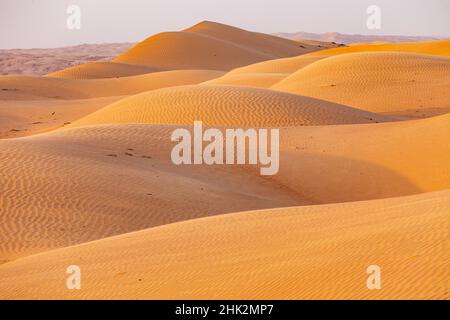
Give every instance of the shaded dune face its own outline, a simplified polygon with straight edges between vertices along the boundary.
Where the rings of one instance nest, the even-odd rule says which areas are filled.
[[[450,195],[447,191],[409,197],[322,206],[311,206],[238,213],[173,224],[32,256],[0,266],[0,297],[11,299],[27,296],[31,298],[136,299],[337,299],[449,299],[446,287],[449,254],[442,245],[447,240],[448,232],[446,228],[450,203]],[[75,292],[66,289],[56,275],[75,261],[83,268],[83,283],[90,284]],[[365,269],[374,262],[383,267],[382,290],[367,290]]]
[[[280,91],[309,96],[350,106],[372,112],[395,112],[420,110],[430,108],[442,108],[446,111],[449,106],[450,96],[450,58],[406,53],[382,53],[368,52],[366,53],[354,53],[335,56],[320,60],[303,68],[276,84],[272,88]]]
[[[186,124],[191,125],[195,121],[201,121],[206,125],[249,127],[274,127],[298,125],[315,125],[361,123],[369,123],[390,121],[390,118],[315,99],[263,89],[226,86],[204,85],[206,86],[184,86],[151,91],[116,102],[82,119],[74,124],[75,126],[101,124],[124,123],[173,124]]]
[[[0,194],[3,222],[0,226],[2,260],[12,260],[25,255],[178,221],[245,210],[312,204],[342,202],[400,196],[445,189],[449,188],[448,155],[449,116],[386,124],[288,128],[280,130],[280,173],[270,178],[261,176],[257,166],[175,166],[170,159],[170,151],[174,144],[169,140],[175,126],[121,125],[104,125],[69,129],[33,137],[0,141],[0,179],[5,191]]]
[[[116,58],[114,62],[143,65],[161,69],[201,69],[228,70],[241,66],[265,60],[297,55],[318,50],[317,46],[307,45],[302,45],[297,42],[269,35],[251,32],[236,28],[212,22],[204,22],[180,32],[167,32],[155,35],[143,41]]]

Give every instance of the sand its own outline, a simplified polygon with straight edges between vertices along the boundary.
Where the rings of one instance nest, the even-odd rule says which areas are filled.
[[[442,108],[444,113],[448,111],[450,98],[450,58],[406,53],[370,52],[337,55],[317,61],[303,68],[271,87],[281,91],[313,97],[346,105],[372,112],[393,113],[413,113],[424,112],[428,109]]]
[[[242,127],[274,127],[298,125],[316,125],[354,123],[373,123],[393,120],[391,118],[315,99],[270,90],[238,86],[205,85],[201,86],[181,86],[150,91],[121,100],[106,107],[76,122],[73,126],[120,123],[175,124],[192,125],[194,121],[201,121],[206,125]]]
[[[223,72],[210,70],[175,70],[177,71],[160,72],[134,76],[126,77],[103,79],[70,79],[46,77],[26,76],[0,76],[0,100],[23,100],[49,98],[68,99],[85,99],[111,96],[130,95],[154,89],[180,85],[200,83],[213,78],[223,75]]]
[[[292,41],[207,21],[182,31],[161,33],[145,40],[110,61],[98,61],[63,69],[66,65],[46,76],[16,75],[0,76],[0,299],[399,299],[448,299],[448,209],[450,202],[450,95],[449,41],[377,44],[358,44],[346,47],[310,40]],[[259,165],[174,165],[170,159],[172,131],[180,127],[190,129],[196,120],[223,130],[231,127],[280,129],[280,162],[278,175],[261,177]],[[66,290],[66,268],[74,263],[82,269],[82,290]],[[367,290],[367,266],[380,265],[382,272],[382,290]],[[78,47],[84,55],[116,46]],[[18,51],[17,62],[24,57]]]
[[[400,43],[386,43],[376,44],[364,43],[347,46],[328,49],[317,52],[316,55],[336,55],[349,53],[383,51],[416,53],[421,54],[443,56],[450,57],[450,40],[439,40],[435,41],[412,42]],[[314,55],[316,54],[312,53],[310,54]]]
[[[265,60],[294,56],[319,50],[317,46],[306,44],[300,44],[294,41],[259,33],[252,32],[213,22],[205,21],[183,31],[161,33],[148,38],[114,59],[114,62],[143,65],[162,70],[185,69],[200,69],[227,70]]]
[[[124,77],[160,71],[156,69],[144,66],[133,65],[110,62],[94,62],[92,63],[86,63],[50,73],[47,75],[48,77],[63,78],[86,79],[111,78]]]
[[[2,236],[0,260],[9,260],[29,254],[177,221],[203,216],[246,210],[309,204],[334,203],[401,196],[447,189],[450,181],[448,147],[449,115],[429,119],[391,123],[285,128],[280,133],[280,173],[272,177],[261,177],[256,166],[174,166],[168,156],[173,145],[169,138],[176,126],[123,125],[106,125],[75,128],[19,139],[1,140],[0,179],[7,192],[0,194],[3,222],[0,226]]]
[[[448,239],[448,208],[450,204],[450,192],[444,191],[411,197],[319,206],[310,206],[239,213],[177,223],[32,256],[0,266],[0,297],[11,299],[30,298],[53,299],[274,299],[450,299],[447,284],[450,255],[443,245]],[[65,289],[66,269],[71,264],[80,265],[82,272],[82,290],[69,290]],[[382,290],[368,290],[366,286],[366,270],[369,265],[381,266]]]

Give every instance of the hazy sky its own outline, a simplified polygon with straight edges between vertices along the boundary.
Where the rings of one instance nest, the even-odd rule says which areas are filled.
[[[297,31],[320,32],[334,31],[344,33],[439,36],[450,37],[450,0],[0,0],[0,48],[54,47],[84,43],[138,41],[158,32],[182,29],[203,20],[211,20],[228,24],[255,31],[268,32],[293,32]],[[382,10],[382,30],[368,30],[366,26],[366,8],[370,5],[379,5]],[[78,5],[81,10],[81,30],[69,30],[66,25],[67,16],[66,9],[71,4]]]

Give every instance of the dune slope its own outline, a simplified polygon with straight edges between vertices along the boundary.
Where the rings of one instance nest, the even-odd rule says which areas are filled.
[[[215,85],[205,85],[201,86],[182,86],[150,91],[121,100],[106,107],[76,122],[73,126],[119,123],[177,124],[191,125],[195,120],[202,121],[206,125],[229,126],[254,126],[259,127],[270,126],[311,125],[378,122],[389,121],[390,118],[315,99],[263,89]]]
[[[27,257],[0,267],[0,297],[11,299],[30,298],[103,299],[351,299],[450,299],[447,285],[450,256],[444,245],[448,237],[448,208],[450,204],[450,192],[445,191],[411,197],[319,206],[298,207],[232,214],[178,223]],[[67,290],[64,285],[67,267],[74,264],[80,266],[82,274],[82,290]],[[366,283],[367,275],[366,270],[371,264],[381,267],[381,290],[368,290]]]
[[[176,126],[124,125],[106,125],[67,129],[31,137],[0,141],[0,184],[2,188],[0,195],[0,260],[12,260],[25,255],[182,220],[236,211],[310,204],[341,202],[407,195],[450,188],[448,139],[450,118],[443,116],[421,120],[374,124],[289,128],[280,130],[280,171],[275,177],[261,176],[258,166],[175,166],[169,158],[173,145],[169,137]]]
[[[436,40],[434,41],[421,41],[417,42],[395,43],[369,44],[366,43],[327,49],[315,53],[311,53],[311,55],[336,55],[349,53],[362,52],[387,51],[394,52],[404,52],[421,54],[443,56],[450,57],[450,40]]]
[[[294,41],[284,39],[274,36],[246,31],[241,29],[213,22],[205,21],[185,30],[178,32],[167,32],[158,34],[148,38],[114,59],[114,62],[143,65],[163,70],[182,69],[201,69],[228,70],[260,61],[302,54],[321,49],[311,45],[302,45]]]
[[[133,65],[110,62],[92,62],[70,67],[62,70],[57,71],[47,74],[48,77],[64,78],[87,79],[110,78],[130,76],[160,71],[156,69],[144,66]]]
[[[450,106],[450,58],[404,53],[375,53],[355,53],[335,56],[320,60],[305,67],[294,73],[271,88],[278,90],[313,97],[338,103],[373,112],[419,112],[431,108],[442,108],[444,113]]]

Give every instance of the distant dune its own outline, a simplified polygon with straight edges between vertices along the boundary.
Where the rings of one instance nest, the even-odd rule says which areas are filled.
[[[299,32],[289,33],[285,32],[281,32],[274,35],[293,40],[311,40],[329,42],[333,42],[343,44],[361,43],[380,42],[393,42],[391,43],[406,42],[429,41],[435,40],[447,39],[443,37],[411,36],[389,35],[372,35],[350,34],[344,34],[336,32],[320,33]]]
[[[106,43],[104,44],[88,44],[57,48],[39,49],[0,49],[0,75],[15,74],[38,75],[42,75],[73,66],[94,61],[100,61],[109,60],[131,47],[133,43]]]
[[[51,77],[62,78],[85,79],[107,78],[124,77],[148,73],[159,71],[157,69],[143,66],[125,64],[110,62],[94,62],[92,63],[86,63],[50,73],[46,76]]]
[[[81,99],[123,95],[131,95],[155,89],[173,86],[200,83],[217,77],[223,75],[222,71],[202,70],[173,70],[175,71],[157,72],[127,77],[98,79],[74,79],[28,76],[6,76],[0,77],[0,98],[3,100],[23,100],[49,98],[68,99]]]
[[[0,266],[0,297],[4,299],[198,299],[450,299],[447,289],[449,254],[443,245],[448,239],[447,221],[450,202],[449,190],[409,197],[350,203],[245,212],[177,223],[53,251],[29,257]],[[79,264],[83,271],[83,290],[67,290],[59,277],[70,264]],[[371,265],[382,266],[382,290],[368,290],[366,286],[366,269]]]

